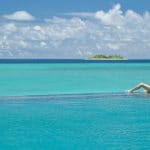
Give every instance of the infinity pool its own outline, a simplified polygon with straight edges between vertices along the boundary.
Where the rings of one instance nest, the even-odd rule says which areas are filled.
[[[105,94],[86,94],[62,95],[40,96],[12,97],[1,97],[0,100],[0,150],[14,150],[18,149],[25,150],[33,150],[66,149],[70,150],[85,149],[103,149],[114,150],[131,149],[138,150],[150,148],[150,97],[139,93],[131,95],[120,93],[109,93]]]

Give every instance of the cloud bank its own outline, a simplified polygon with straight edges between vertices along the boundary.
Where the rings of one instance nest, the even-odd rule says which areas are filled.
[[[87,12],[77,13],[72,13],[66,14],[71,17],[54,17],[46,19],[42,22],[20,22],[6,21],[0,23],[0,57],[3,58],[9,57],[26,58],[40,57],[45,58],[86,58],[91,55],[102,53],[103,54],[119,54],[127,58],[150,58],[150,16],[149,12],[146,12],[142,15],[130,10],[123,12],[119,3],[107,12],[101,10],[94,13]],[[33,20],[34,16],[30,17],[20,17],[19,21],[23,18],[23,20]],[[9,19],[18,20],[16,19],[12,18],[13,14]],[[8,17],[4,16],[8,19]]]

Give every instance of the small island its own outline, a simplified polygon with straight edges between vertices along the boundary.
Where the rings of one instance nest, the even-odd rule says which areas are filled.
[[[119,55],[108,55],[98,54],[100,55],[96,55],[88,57],[89,60],[123,60],[125,59],[121,56]]]

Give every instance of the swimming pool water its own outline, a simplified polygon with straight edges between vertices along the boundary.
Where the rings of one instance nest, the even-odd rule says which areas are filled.
[[[121,93],[116,94],[91,94],[69,95],[38,96],[22,97],[1,97],[0,100],[0,149],[5,150],[14,150],[18,149],[25,150],[31,150],[66,149],[70,150],[85,149],[104,149],[113,150],[132,149],[136,150],[143,149],[150,149],[150,103],[149,96],[139,94],[129,95]]]

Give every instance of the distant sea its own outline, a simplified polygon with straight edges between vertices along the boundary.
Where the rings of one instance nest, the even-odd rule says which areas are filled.
[[[80,59],[0,59],[0,63],[150,63],[150,59],[135,59],[119,60],[96,60]]]
[[[146,82],[146,83],[150,82],[150,60],[92,60],[70,59],[0,59],[0,86],[1,84],[0,92],[0,96],[9,96],[40,95],[63,94],[72,94],[95,93],[103,93],[120,92],[124,92],[128,89],[132,87],[140,82]]]

